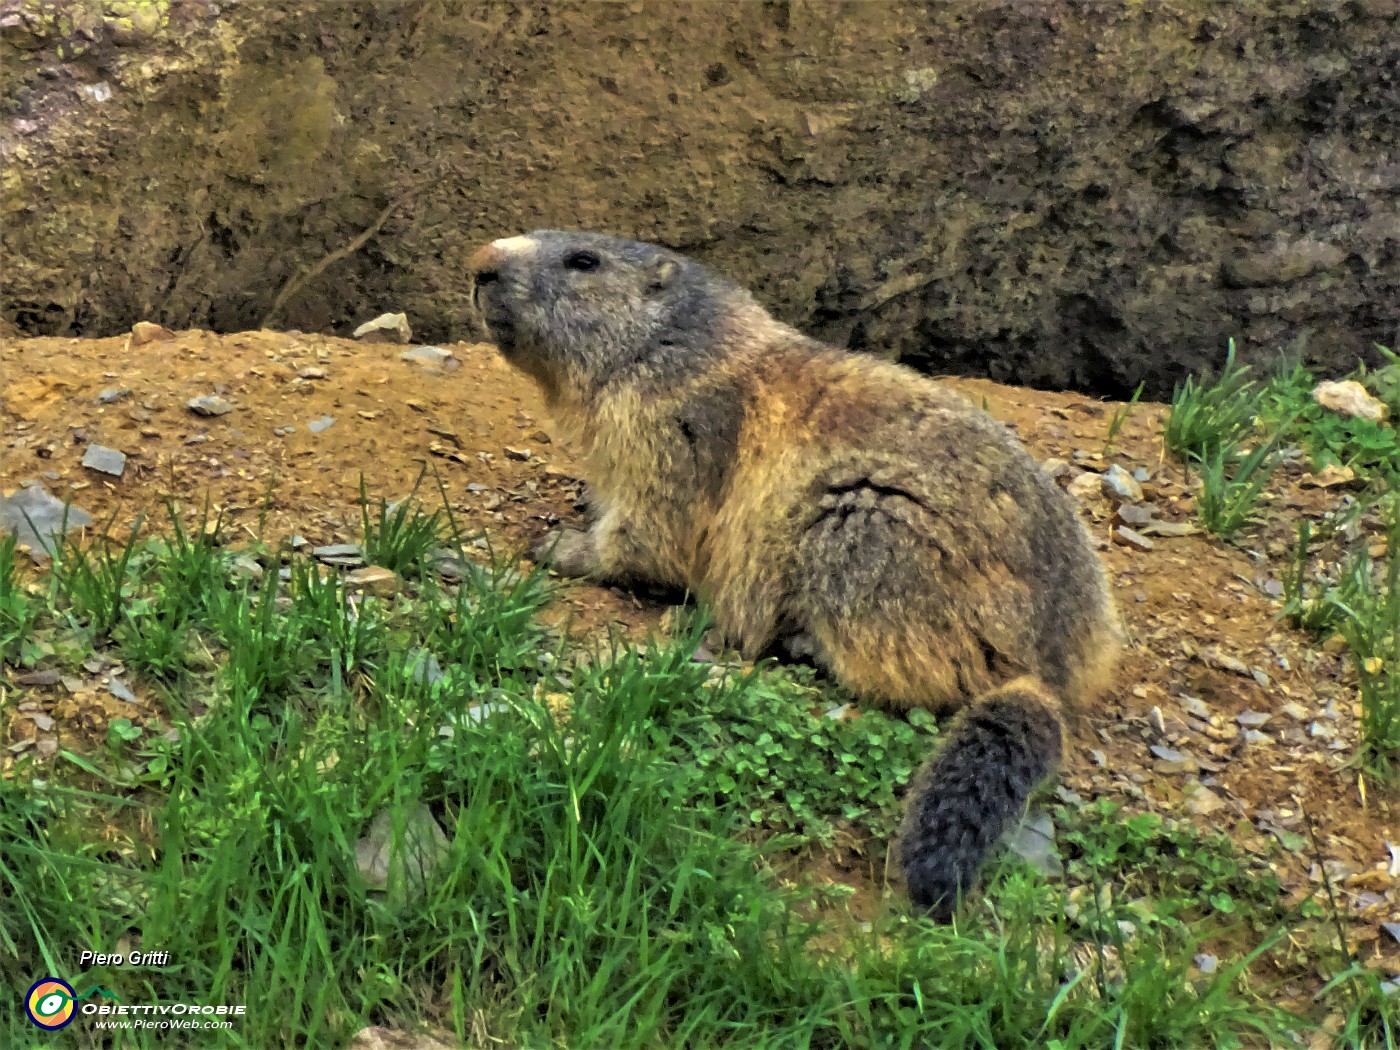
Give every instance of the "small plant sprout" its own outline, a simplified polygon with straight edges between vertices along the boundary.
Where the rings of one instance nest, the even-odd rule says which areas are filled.
[[[1239,444],[1253,427],[1258,410],[1259,396],[1256,384],[1248,378],[1249,367],[1235,364],[1235,343],[1232,338],[1228,343],[1227,356],[1221,374],[1213,384],[1205,385],[1190,377],[1175,389],[1164,431],[1164,441],[1168,448],[1182,458],[1204,456],[1208,449],[1225,449]]]
[[[1138,404],[1146,384],[1144,382],[1139,384],[1128,401],[1117,408],[1111,415],[1106,432],[1102,454],[1106,458],[1110,455],[1114,448],[1117,437],[1130,418]]]

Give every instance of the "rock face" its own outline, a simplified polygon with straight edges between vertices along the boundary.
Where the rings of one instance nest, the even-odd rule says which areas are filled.
[[[229,330],[268,325],[349,333],[354,320],[393,302],[429,342],[474,335],[462,262],[482,239],[544,226],[591,227],[667,243],[733,273],[784,319],[834,342],[890,351],[930,368],[1126,395],[1141,378],[1158,395],[1185,373],[1217,363],[1231,334],[1256,361],[1287,347],[1344,370],[1374,342],[1396,342],[1400,256],[1400,0],[1096,0],[900,3],[476,3],[465,0],[132,0],[0,0],[0,325],[38,334],[113,334],[139,320]]]

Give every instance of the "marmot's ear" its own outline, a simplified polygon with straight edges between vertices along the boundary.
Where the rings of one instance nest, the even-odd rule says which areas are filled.
[[[647,291],[652,293],[664,291],[672,284],[679,270],[679,265],[675,260],[664,258],[659,258],[651,263],[651,270],[647,287]]]

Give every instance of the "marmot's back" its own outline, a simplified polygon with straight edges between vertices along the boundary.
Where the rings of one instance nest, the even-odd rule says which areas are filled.
[[[1009,430],[953,392],[884,362],[831,352],[815,354],[802,348],[768,356],[755,371],[754,424],[743,443],[773,452],[750,463],[750,474],[784,471],[787,505],[750,501],[741,474],[731,496],[750,520],[732,529],[733,538],[780,531],[776,546],[792,551],[791,619],[832,621],[820,633],[839,633],[881,619],[888,638],[861,677],[865,692],[897,704],[955,708],[970,696],[1018,674],[1035,674],[1056,692],[1084,688],[1075,676],[1095,661],[1088,658],[1115,630],[1116,618],[1101,567],[1070,498],[1042,473]],[[786,405],[766,435],[762,404],[770,399]],[[744,581],[715,579],[711,590]],[[940,674],[929,674],[934,661],[948,665]]]
[[[580,442],[600,501],[589,533],[566,532],[546,546],[559,571],[617,580],[649,580],[685,586],[707,599],[718,627],[751,658],[776,644],[814,656],[856,693],[889,703],[961,710],[913,795],[902,848],[903,869],[914,901],[943,917],[973,881],[984,857],[1061,754],[1060,703],[1093,699],[1112,665],[1119,631],[1103,573],[1071,502],[1038,468],[1010,433],[957,396],[900,367],[823,347],[776,321],[734,283],[667,249],[595,234],[544,231],[491,243],[474,257],[475,300],[506,358],[534,377],[565,431]]]

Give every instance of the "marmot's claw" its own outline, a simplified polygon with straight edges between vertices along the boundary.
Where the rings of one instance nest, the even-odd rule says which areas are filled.
[[[543,564],[549,562],[554,548],[560,536],[561,530],[552,530],[532,542],[529,549],[530,558],[537,563]]]
[[[574,529],[562,529],[551,532],[532,545],[531,554],[536,563],[546,564],[561,575],[570,576],[585,576],[595,574],[598,568],[596,550],[592,537],[588,534]]]

